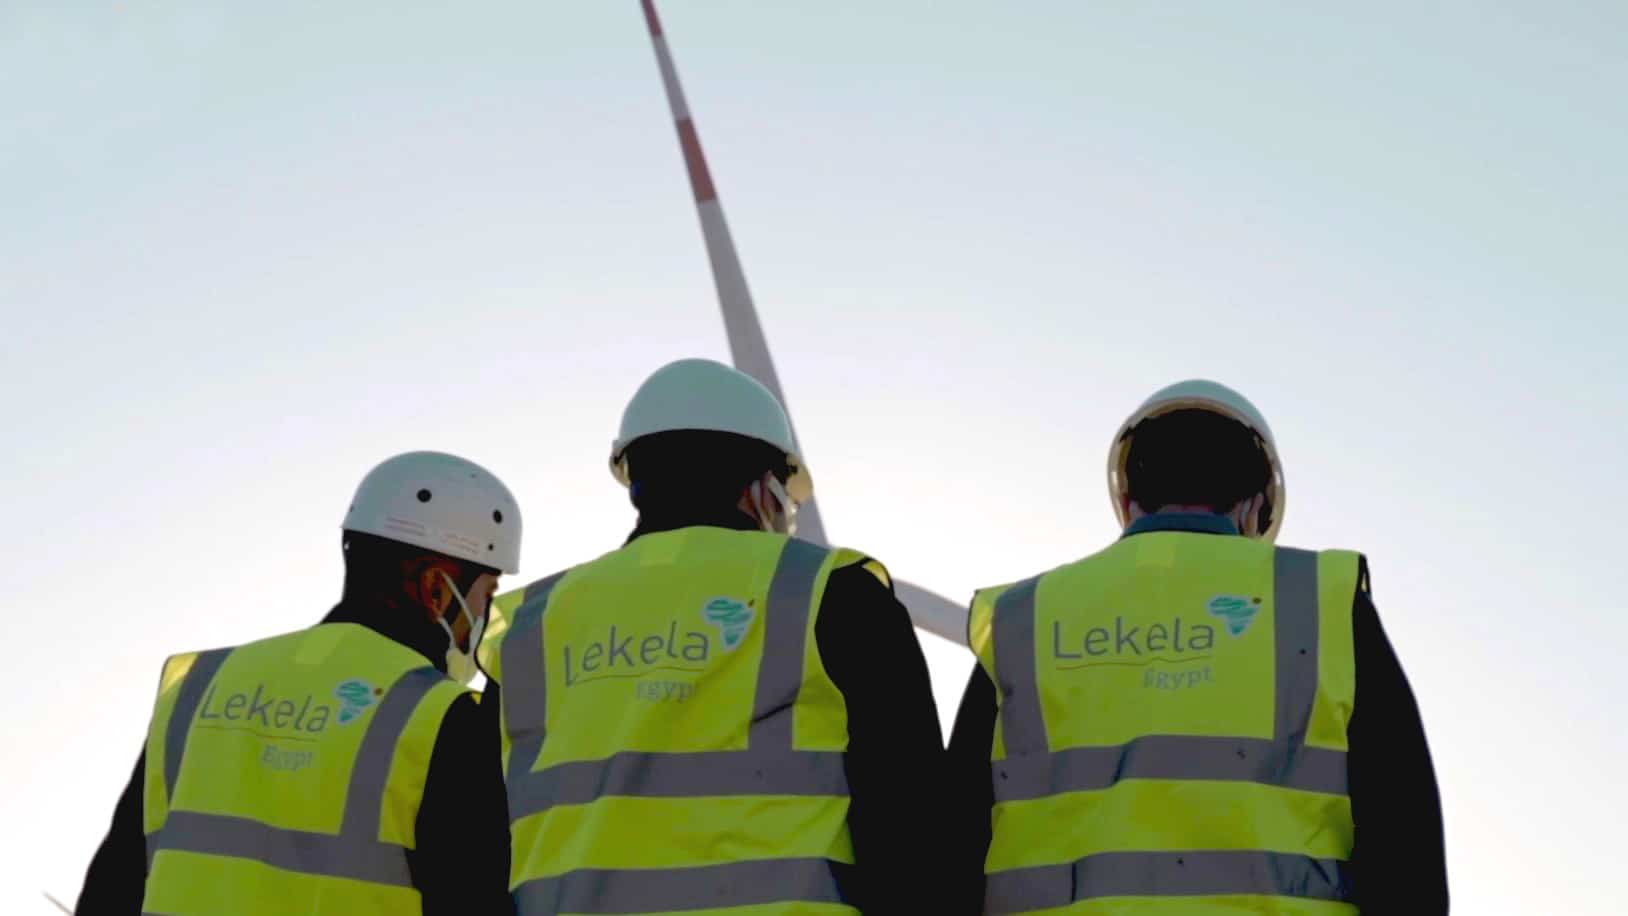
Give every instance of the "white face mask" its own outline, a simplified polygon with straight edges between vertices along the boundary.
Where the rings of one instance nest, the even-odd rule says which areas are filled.
[[[754,512],[762,529],[768,532],[794,535],[796,529],[795,516],[796,508],[783,486],[777,478],[769,477],[766,494],[763,481],[753,482],[750,491],[750,498]],[[774,511],[768,504],[767,496],[772,496],[778,503],[778,512]]]
[[[473,681],[478,671],[475,654],[484,631],[485,618],[476,618],[469,608],[464,597],[449,576],[442,572],[442,576],[470,626],[467,652],[460,649],[454,632],[443,616],[436,619],[450,639],[446,657],[448,676],[466,686]]]

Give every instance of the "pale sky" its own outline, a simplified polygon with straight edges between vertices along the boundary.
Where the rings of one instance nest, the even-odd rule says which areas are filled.
[[[1619,690],[1628,605],[1619,582],[1628,420],[1627,8],[1618,3],[1185,4],[832,0],[817,4],[668,0],[661,10],[835,538],[954,599],[1096,550],[1116,534],[1102,476],[1108,439],[1126,412],[1159,385],[1196,374],[1220,378],[1253,396],[1277,431],[1290,485],[1285,543],[1366,551],[1380,613],[1418,693],[1442,784],[1458,913],[1619,912],[1617,825],[1628,812]],[[16,603],[9,619],[21,691],[8,708],[0,760],[0,912],[48,913],[41,889],[71,900],[140,746],[162,657],[306,626],[332,605],[341,582],[337,526],[354,484],[380,458],[417,447],[467,454],[509,481],[525,511],[524,580],[617,545],[633,515],[603,463],[623,403],[646,372],[677,356],[728,357],[678,151],[637,3],[340,4],[24,3],[0,4],[0,395],[11,432],[0,458],[0,551]],[[924,638],[946,723],[972,662],[965,650]]]

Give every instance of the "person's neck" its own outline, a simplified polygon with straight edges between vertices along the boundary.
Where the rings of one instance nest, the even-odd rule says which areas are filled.
[[[648,507],[641,511],[634,530],[629,537],[629,541],[644,535],[690,527],[703,526],[745,531],[759,530],[760,524],[734,505],[710,506],[686,506],[676,505]]]
[[[1228,514],[1208,506],[1200,505],[1176,505],[1172,504],[1161,507],[1152,514],[1203,514],[1224,516]]]
[[[1174,504],[1163,506],[1151,512],[1143,509],[1135,503],[1130,503],[1127,512],[1127,523],[1133,523],[1145,517],[1151,516],[1174,515],[1206,515],[1231,518],[1231,513],[1222,512],[1208,506],[1200,505],[1188,505]]]

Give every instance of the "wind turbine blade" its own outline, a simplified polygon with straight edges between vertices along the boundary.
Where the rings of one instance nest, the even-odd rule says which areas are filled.
[[[49,901],[59,910],[68,916],[73,916],[72,910],[48,892],[42,892],[48,901]]]
[[[761,381],[791,412],[772,361],[768,347],[727,222],[656,11],[653,0],[642,0],[643,9],[680,143],[698,213],[733,360],[735,367]],[[828,543],[815,499],[799,507],[797,522],[799,536],[818,543]],[[793,427],[793,437],[803,458],[807,458]]]
[[[963,647],[967,646],[967,611],[965,607],[920,586],[900,580],[894,580],[895,594],[910,612],[914,624],[919,628]]]
[[[642,5],[685,163],[700,221],[734,366],[760,380],[791,413],[784,395],[686,98],[653,1],[641,0]],[[896,593],[911,613],[915,626],[965,646],[965,610],[959,605],[916,585],[895,581]],[[815,499],[800,506],[797,519],[799,536],[823,545],[828,542]],[[807,457],[798,441],[799,453]]]

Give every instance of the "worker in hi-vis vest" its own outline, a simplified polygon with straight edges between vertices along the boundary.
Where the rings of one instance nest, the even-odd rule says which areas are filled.
[[[498,598],[482,662],[500,698],[513,853],[511,887],[520,914],[709,912],[784,914],[916,912],[939,866],[931,845],[942,745],[924,656],[882,565],[859,553],[792,538],[795,507],[811,496],[811,481],[780,403],[755,379],[714,361],[691,359],[669,364],[645,381],[626,408],[610,464],[639,511],[637,527],[619,549]]]
[[[949,747],[953,799],[965,806],[954,859],[967,910],[990,913],[1233,914],[1446,913],[1447,892],[1439,795],[1416,703],[1371,602],[1365,558],[1349,550],[1315,552],[1273,546],[1285,511],[1285,488],[1276,445],[1263,417],[1242,395],[1211,381],[1189,381],[1161,390],[1132,414],[1113,441],[1109,466],[1110,490],[1124,536],[1098,553],[1019,582],[976,592],[969,615],[969,644],[978,656]]]
[[[346,572],[341,602],[315,626],[240,646],[173,656],[165,663],[145,748],[87,876],[77,912],[233,916],[264,914],[476,914],[513,912],[507,888],[508,837],[494,718],[466,685],[476,672],[473,656],[500,573],[517,570],[521,532],[521,515],[508,489],[487,471],[463,458],[416,451],[385,460],[362,480],[342,525]]]

